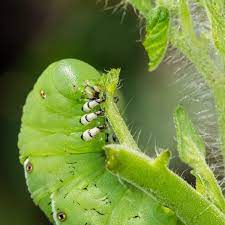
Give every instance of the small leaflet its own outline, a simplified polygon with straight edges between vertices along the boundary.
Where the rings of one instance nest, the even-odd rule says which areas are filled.
[[[168,43],[168,35],[169,31],[170,19],[169,12],[167,8],[160,6],[152,11],[147,19],[146,34],[145,39],[143,43],[144,46],[149,58],[149,71],[151,71],[155,70],[162,61],[166,52]]]

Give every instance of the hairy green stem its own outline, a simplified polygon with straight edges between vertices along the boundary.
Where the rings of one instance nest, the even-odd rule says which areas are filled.
[[[215,205],[218,206],[219,210],[220,208],[222,212],[225,213],[225,200],[223,196],[222,192],[215,178],[213,173],[209,168],[206,163],[204,163],[206,164],[201,167],[203,168],[199,168],[199,172],[204,176],[204,178],[208,183],[207,185],[209,186],[211,190],[209,191],[211,192],[214,199],[211,200],[214,201],[215,201]],[[202,169],[202,172],[201,170]]]
[[[141,14],[146,17],[148,15],[149,11],[151,8],[151,1],[149,0],[141,0],[143,1],[137,0],[127,0],[127,2],[128,2],[135,8],[133,9],[138,9]]]
[[[119,76],[120,70],[119,70],[111,69],[106,76],[107,81],[105,81],[106,91],[105,89],[106,96],[106,100],[104,104],[104,107],[105,115],[107,118],[120,143],[126,145],[131,148],[138,150],[138,146],[134,140],[133,137],[129,131],[129,130],[120,113],[114,101],[114,93],[117,87]]]
[[[105,113],[113,129],[113,130],[118,138],[120,143],[131,147],[135,149],[138,149],[138,147],[132,136],[129,131],[123,119],[120,114],[118,109],[115,103],[114,102],[113,97],[108,95],[107,97],[106,104],[105,102],[106,108]]]
[[[164,205],[174,210],[179,219],[187,225],[225,225],[225,216],[210,202],[197,192],[181,178],[168,169],[167,165],[169,157],[169,151],[163,152],[156,160],[152,160],[140,152],[129,150],[126,146],[116,145],[110,145],[105,147],[107,156],[107,167],[111,172],[153,196]]]
[[[138,147],[123,120],[113,100],[113,93],[115,89],[115,85],[118,80],[118,76],[114,83],[107,88],[106,92],[105,113],[112,127],[118,138],[121,145],[114,145],[106,146],[107,162],[107,168],[113,173],[124,179],[128,182],[134,185],[153,196],[160,202],[174,211],[179,219],[187,225],[225,225],[225,215],[210,201],[203,195],[199,193],[182,179],[167,168],[167,164],[169,159],[168,150],[154,160],[137,151]],[[171,28],[169,39],[173,46],[179,50],[195,65],[197,70],[201,73],[214,94],[218,117],[221,138],[223,146],[224,157],[225,159],[225,94],[224,90],[225,86],[225,80],[223,72],[215,63],[211,57],[209,52],[209,41],[204,37],[197,37],[192,26],[192,20],[187,2],[183,0],[179,0],[179,7],[172,8],[171,14],[174,13],[180,16],[181,28],[183,29],[178,30],[173,25]],[[216,197],[216,202],[220,209],[224,212],[224,200],[216,182],[213,178],[212,170],[206,171],[205,168],[201,171],[197,171],[202,174],[206,181],[211,180],[210,184],[213,197]],[[146,0],[128,0],[147,20],[151,9],[146,10]],[[160,0],[155,3],[166,7],[173,0],[169,1]]]

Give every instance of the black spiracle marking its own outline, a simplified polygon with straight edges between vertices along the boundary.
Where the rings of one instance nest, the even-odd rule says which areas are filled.
[[[129,220],[134,219],[140,219],[142,217],[140,215],[136,215],[130,218],[129,219]]]
[[[86,185],[86,186],[81,189],[87,191],[88,191],[88,186],[90,185]]]

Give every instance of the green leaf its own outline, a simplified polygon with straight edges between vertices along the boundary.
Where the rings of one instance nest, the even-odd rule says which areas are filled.
[[[161,166],[167,168],[170,160],[171,154],[172,153],[168,150],[165,150],[159,154],[155,160],[155,165]]]
[[[168,42],[168,35],[170,20],[169,11],[164,7],[160,6],[152,11],[149,17],[147,17],[146,35],[143,44],[146,50],[149,57],[150,62],[149,63],[149,71],[152,71],[156,69],[163,59],[164,56],[167,48]]]
[[[220,0],[205,0],[205,6],[206,6],[209,18],[211,20],[212,32],[214,43],[217,49],[224,55],[225,55],[225,39],[224,35],[225,31],[225,26],[224,7],[224,1]]]
[[[201,137],[197,132],[194,127],[184,110],[182,106],[178,106],[175,113],[175,120],[177,132],[178,149],[180,157],[182,160],[191,165],[196,163],[196,158],[198,157],[197,161],[199,161],[199,157],[200,158],[204,160],[205,152],[205,146],[203,141]],[[196,148],[190,148],[190,143],[194,144]],[[188,146],[187,144],[186,142],[188,142]]]
[[[198,133],[194,127],[188,116],[180,105],[176,110],[174,119],[175,121],[177,131],[177,135],[178,149],[179,155],[182,161],[188,164],[193,169],[192,173],[196,178],[196,183],[197,183],[196,187],[198,191],[206,197],[218,207],[221,211],[225,212],[225,200],[221,190],[213,173],[207,164],[205,160],[205,146],[202,137]]]

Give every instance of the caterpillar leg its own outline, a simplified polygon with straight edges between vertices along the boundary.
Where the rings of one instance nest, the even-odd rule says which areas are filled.
[[[91,129],[89,129],[83,132],[83,135],[82,133],[81,137],[84,141],[88,141],[92,140],[95,136],[106,128],[106,125],[102,125],[102,126],[95,127]]]
[[[86,84],[84,91],[86,95],[89,99],[97,99],[99,98],[100,90],[97,86],[93,86],[87,83]]]
[[[114,103],[118,103],[120,99],[118,98],[120,97],[116,96],[114,98]]]
[[[102,102],[104,101],[100,99],[93,99],[95,100],[91,100],[87,102],[83,105],[82,110],[85,112],[89,112],[90,111]]]
[[[91,99],[82,106],[82,110],[85,112],[89,112],[97,106],[99,106],[103,101],[104,103],[105,98],[99,98],[99,94],[100,92],[97,86],[91,86],[87,84],[86,89],[89,88],[89,93],[98,93],[98,98],[93,98],[95,99],[88,98]],[[103,126],[98,126],[87,130],[82,133],[81,138],[85,141],[89,141],[93,139],[96,135],[106,128],[106,125],[101,125]],[[100,110],[96,112],[92,112],[88,114],[83,115],[80,119],[80,123],[83,125],[87,125],[88,124],[99,116],[103,115],[103,111],[101,110]],[[90,90],[91,88],[91,92]],[[87,93],[87,90],[86,91]]]
[[[88,124],[99,116],[103,115],[103,111],[101,110],[99,111],[87,114],[85,114],[85,115],[81,117],[80,122],[82,125],[86,125]]]
[[[112,133],[106,132],[106,136],[105,139],[106,143],[117,143],[118,142],[118,138],[116,137],[115,133]]]

